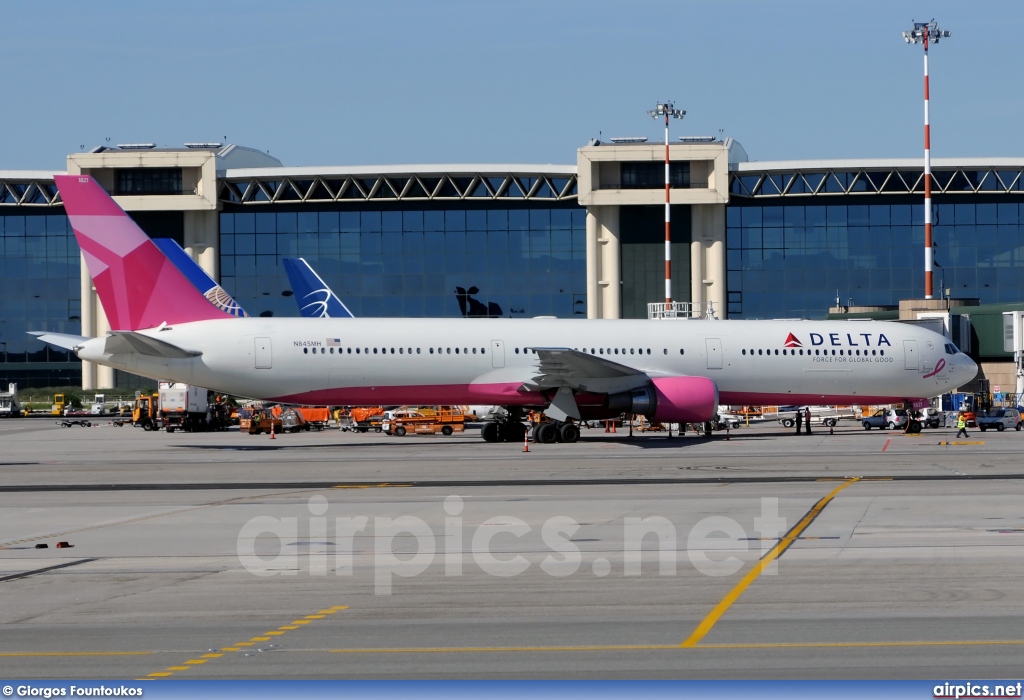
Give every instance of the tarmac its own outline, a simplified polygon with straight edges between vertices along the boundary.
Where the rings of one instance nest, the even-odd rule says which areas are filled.
[[[777,424],[745,427],[715,437],[611,434],[592,428],[574,445],[484,444],[475,431],[449,437],[365,435],[332,430],[291,435],[149,433],[126,426],[60,427],[48,419],[0,420],[0,667],[9,678],[133,679],[226,678],[1017,678],[1024,649],[1024,469],[1020,458],[1024,432],[974,432],[958,441],[951,427],[911,436],[846,424],[798,436]]]

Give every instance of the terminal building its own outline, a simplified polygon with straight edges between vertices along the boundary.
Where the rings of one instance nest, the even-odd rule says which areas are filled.
[[[664,143],[593,141],[577,150],[575,165],[286,166],[264,152],[235,145],[195,143],[172,148],[130,143],[67,156],[67,173],[93,175],[152,238],[173,238],[252,315],[291,316],[299,314],[280,260],[286,256],[307,258],[356,316],[648,318],[651,303],[664,302]],[[978,359],[990,384],[1013,391],[1014,366],[1003,346],[1002,311],[1024,307],[1024,158],[933,159],[935,300],[923,301],[923,170],[918,159],[753,162],[734,139],[684,139],[671,145],[672,296],[680,316],[713,313],[718,319],[823,318],[831,314],[905,319],[936,317],[952,339]],[[141,379],[82,362],[29,336],[25,331],[40,330],[95,336],[108,330],[49,171],[0,171],[0,257],[3,267],[3,295],[0,301],[0,381],[35,387],[81,385],[84,389],[141,387]]]

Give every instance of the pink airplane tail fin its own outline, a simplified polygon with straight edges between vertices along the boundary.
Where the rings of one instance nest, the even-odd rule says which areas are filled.
[[[57,175],[55,180],[77,240],[112,330],[130,331],[199,320],[234,318],[213,306],[177,268],[91,176]]]

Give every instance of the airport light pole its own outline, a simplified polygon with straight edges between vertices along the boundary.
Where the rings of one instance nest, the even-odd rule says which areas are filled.
[[[910,44],[923,43],[924,53],[924,172],[925,194],[925,299],[933,299],[933,253],[932,230],[931,177],[930,150],[929,84],[928,56],[929,42],[939,43],[940,38],[950,38],[951,32],[940,29],[934,19],[929,22],[913,22],[913,29],[902,33],[904,40]]]
[[[671,277],[671,234],[670,211],[670,166],[669,143],[669,117],[680,119],[684,117],[687,112],[675,108],[672,102],[658,103],[656,109],[647,112],[653,118],[664,116],[665,124],[665,206],[665,295],[666,313],[669,312],[672,302]]]

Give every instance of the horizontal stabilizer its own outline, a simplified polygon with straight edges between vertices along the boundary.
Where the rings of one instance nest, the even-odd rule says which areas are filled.
[[[112,354],[136,354],[153,357],[160,357],[173,359],[197,357],[203,355],[201,351],[181,348],[166,342],[135,332],[114,331],[106,338],[105,353]]]
[[[28,332],[43,342],[64,349],[73,351],[91,338],[83,336],[68,334],[43,332]]]

